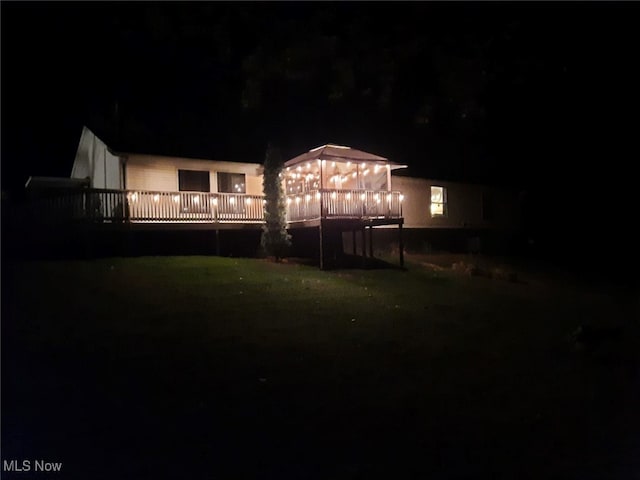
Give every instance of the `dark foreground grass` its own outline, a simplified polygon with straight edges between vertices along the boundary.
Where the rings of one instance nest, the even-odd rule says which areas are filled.
[[[118,478],[294,478],[298,479],[397,478],[640,478],[640,427],[635,298],[549,282],[515,283],[459,276],[414,265],[408,271],[390,270],[321,272],[312,267],[244,259],[187,257],[120,259],[79,262],[44,262],[20,264],[3,282],[10,281],[10,298],[3,298],[2,459],[44,459],[63,463],[63,474],[51,478],[113,479]],[[585,350],[579,350],[567,337],[581,323],[624,327],[624,335]],[[4,473],[3,478],[25,478],[23,474]]]

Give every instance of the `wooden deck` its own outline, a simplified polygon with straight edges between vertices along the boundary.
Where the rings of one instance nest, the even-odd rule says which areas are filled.
[[[29,199],[19,213],[19,224],[27,233],[25,238],[39,249],[48,242],[58,237],[76,241],[84,239],[82,248],[90,248],[94,240],[106,239],[115,245],[119,243],[129,244],[137,233],[141,235],[156,232],[160,235],[176,233],[182,231],[210,231],[216,236],[211,238],[219,255],[222,232],[246,230],[248,235],[240,235],[244,239],[258,234],[264,224],[264,197],[259,195],[188,192],[132,191],[97,189],[57,189],[32,191]],[[286,196],[286,202],[288,227],[290,231],[305,231],[318,245],[320,269],[330,266],[342,249],[343,234],[351,234],[354,246],[356,235],[361,236],[361,255],[365,266],[368,258],[373,258],[373,228],[385,226],[397,226],[400,249],[399,264],[403,266],[402,230],[403,226],[402,207],[403,196],[400,192],[365,190],[339,190],[319,189],[308,193]]]
[[[264,197],[259,195],[216,193],[110,190],[104,189],[56,189],[36,193],[28,203],[25,214],[29,220],[35,223],[52,225],[71,224],[90,224],[100,228],[130,227],[156,229],[191,229],[260,228],[264,221]],[[400,192],[361,190],[328,190],[322,189],[303,194],[287,196],[287,220],[291,227],[318,227],[322,221],[342,221],[350,229],[365,225],[369,226],[397,224],[402,222],[402,196]]]

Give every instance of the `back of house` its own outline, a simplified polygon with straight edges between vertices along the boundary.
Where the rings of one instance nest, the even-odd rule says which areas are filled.
[[[507,244],[521,226],[518,191],[501,187],[411,177],[405,174],[407,166],[390,161],[383,157],[345,146],[328,144],[313,149],[286,162],[282,177],[287,206],[287,220],[291,229],[335,227],[344,232],[367,228],[375,230],[382,243],[396,241],[389,227],[404,228],[406,245],[408,249],[481,250],[490,245]],[[70,175],[68,179],[32,177],[26,183],[34,201],[30,219],[44,224],[55,225],[144,225],[162,228],[234,229],[259,231],[264,220],[263,167],[258,163],[192,158],[120,151],[111,148],[88,128],[83,127]],[[352,248],[347,237],[354,239],[355,235],[345,237],[343,250]]]

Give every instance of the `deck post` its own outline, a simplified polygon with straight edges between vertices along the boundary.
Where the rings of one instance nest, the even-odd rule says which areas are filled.
[[[373,227],[371,224],[369,227],[369,257],[373,259],[374,258],[373,249]]]
[[[401,221],[398,225],[398,229],[399,249],[399,258],[400,266],[404,268],[404,249],[403,244],[402,229],[403,225]]]
[[[220,248],[220,231],[219,229],[215,229],[215,233],[216,249],[216,256],[220,256],[221,249]]]
[[[363,264],[363,266],[366,266],[367,261],[366,248],[366,234],[364,225],[361,229],[362,252]]]
[[[356,235],[356,229],[352,230],[352,243],[353,255],[356,256],[357,254]]]
[[[324,255],[323,240],[323,236],[322,219],[320,219],[318,230],[319,230],[319,268],[324,271]]]

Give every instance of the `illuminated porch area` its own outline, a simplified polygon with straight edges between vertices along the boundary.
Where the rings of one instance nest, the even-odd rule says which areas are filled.
[[[392,189],[392,170],[406,167],[380,156],[345,146],[328,144],[313,149],[286,162],[284,166],[283,179],[286,198],[288,228],[317,228],[319,245],[319,268],[326,268],[326,252],[334,252],[342,248],[330,244],[334,233],[350,232],[353,236],[362,235],[362,257],[364,261],[373,254],[371,229],[377,226],[398,225],[398,241],[401,246],[403,218],[402,210],[403,194]],[[369,230],[369,248],[366,247],[366,234]],[[403,265],[402,247],[400,253],[400,264]]]
[[[403,194],[391,189],[391,171],[405,166],[394,163],[383,157],[344,146],[330,144],[315,148],[286,162],[284,173],[284,185],[287,198],[287,218],[289,222],[302,222],[321,218],[402,219],[402,208]]]

